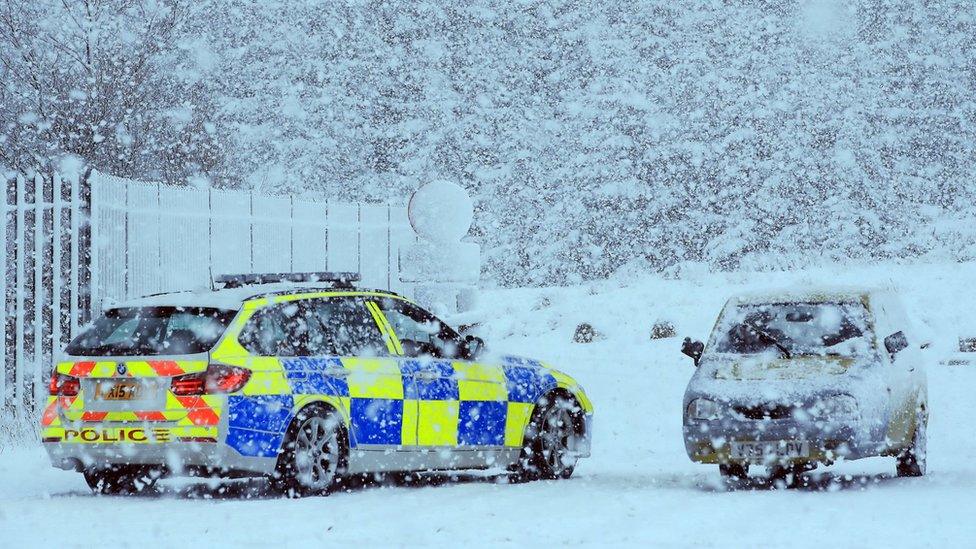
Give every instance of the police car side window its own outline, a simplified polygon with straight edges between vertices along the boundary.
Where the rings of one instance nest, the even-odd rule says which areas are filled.
[[[316,319],[314,310],[309,307],[307,303],[299,301],[275,305],[256,312],[243,329],[238,339],[242,346],[250,352],[259,356],[307,356],[317,354],[327,354],[319,352],[325,340],[320,323]]]
[[[339,356],[388,356],[385,337],[368,311],[363,301],[357,298],[343,298],[316,299],[309,302],[314,311],[314,316],[320,327],[323,335],[321,345],[317,345],[313,354]]]
[[[451,328],[429,313],[408,303],[399,300],[389,299],[384,299],[377,302],[401,342],[405,356],[431,356],[439,358],[456,358],[458,354],[460,338]]]

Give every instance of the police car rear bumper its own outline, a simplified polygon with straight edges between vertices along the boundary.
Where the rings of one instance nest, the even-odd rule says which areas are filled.
[[[48,442],[44,445],[53,466],[60,469],[80,471],[90,467],[104,467],[120,465],[144,466],[158,470],[168,476],[254,476],[267,475],[273,472],[276,460],[272,458],[242,456],[234,449],[221,442],[190,442],[178,441],[173,442],[146,444],[123,443],[119,444],[96,444]]]

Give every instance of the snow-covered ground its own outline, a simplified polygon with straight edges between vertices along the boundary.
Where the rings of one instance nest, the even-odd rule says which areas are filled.
[[[133,497],[93,497],[79,474],[53,470],[40,447],[0,449],[0,546],[36,545],[85,546],[106,543],[123,546],[264,545],[273,542],[288,546],[336,544],[383,545],[491,545],[500,544],[770,546],[959,546],[976,541],[976,439],[972,420],[976,367],[931,365],[930,375],[929,475],[919,479],[896,479],[893,459],[880,458],[842,464],[813,472],[810,487],[793,490],[776,489],[757,476],[744,487],[731,488],[722,483],[717,468],[692,464],[685,455],[681,435],[681,397],[693,366],[679,351],[680,338],[650,341],[650,327],[656,319],[672,320],[681,335],[704,339],[726,297],[742,290],[819,283],[896,287],[933,345],[928,352],[933,363],[953,351],[958,335],[976,335],[976,296],[969,287],[976,278],[976,264],[934,266],[827,269],[819,272],[715,275],[687,273],[680,281],[633,276],[579,287],[492,291],[483,298],[483,334],[494,349],[546,359],[580,380],[596,406],[594,453],[569,481],[506,485],[489,476],[476,476],[404,486],[369,485],[325,498],[287,500],[255,495],[260,482],[237,482],[224,491],[206,483],[162,482],[158,493]],[[575,326],[586,320],[603,336],[589,345],[571,342]]]

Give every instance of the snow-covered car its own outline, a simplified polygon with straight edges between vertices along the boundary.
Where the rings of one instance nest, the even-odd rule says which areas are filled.
[[[55,467],[80,471],[95,492],[132,492],[166,475],[242,477],[268,476],[275,487],[293,495],[324,494],[343,476],[360,473],[505,468],[522,479],[570,477],[579,458],[588,456],[593,406],[574,379],[533,359],[488,356],[479,337],[463,336],[422,308],[392,292],[354,288],[348,275],[288,274],[221,277],[224,287],[215,291],[165,294],[143,298],[108,310],[68,345],[52,376],[49,401],[41,422],[44,445]]]
[[[745,477],[751,464],[768,466],[773,477],[799,479],[799,473],[823,463],[881,455],[896,457],[898,476],[921,476],[926,468],[927,383],[923,356],[913,336],[912,326],[897,296],[885,291],[827,290],[778,292],[730,298],[720,314],[706,345],[686,338],[681,351],[693,358],[697,368],[684,394],[684,437],[687,454],[696,463],[719,464],[723,476]]]

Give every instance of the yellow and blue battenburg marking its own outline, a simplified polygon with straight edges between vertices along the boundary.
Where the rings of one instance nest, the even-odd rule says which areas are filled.
[[[551,371],[543,367],[539,361],[517,357],[504,357],[502,366],[506,380],[509,401],[528,403],[535,403],[548,391],[556,387],[557,383]]]
[[[323,397],[327,402],[337,402],[348,416],[350,447],[365,446],[429,447],[436,446],[521,446],[524,431],[535,405],[544,394],[559,385],[553,373],[537,361],[505,356],[500,369],[482,364],[441,360],[295,357],[280,360],[290,394],[230,396],[228,400],[229,429],[227,443],[243,455],[271,457],[277,454],[294,413],[297,396]]]
[[[228,401],[228,413],[229,425],[226,443],[244,456],[271,457],[276,455],[283,442],[284,434],[291,419],[294,398],[290,395],[255,395],[253,396],[229,396]]]

